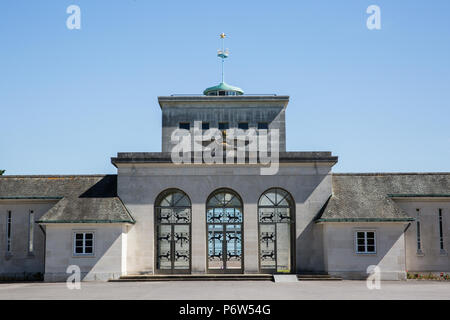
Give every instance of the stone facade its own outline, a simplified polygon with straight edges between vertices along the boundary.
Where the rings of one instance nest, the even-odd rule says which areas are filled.
[[[261,200],[266,192],[275,188],[289,195],[289,224],[292,234],[281,227],[280,252],[290,252],[291,258],[287,270],[291,273],[326,273],[348,279],[362,279],[368,276],[368,266],[378,266],[382,280],[404,280],[407,272],[450,272],[450,261],[447,252],[450,246],[450,173],[360,174],[332,174],[332,168],[338,159],[329,152],[286,152],[285,113],[289,97],[281,96],[173,96],[158,98],[162,113],[162,152],[146,153],[120,153],[110,160],[117,169],[117,175],[69,176],[0,176],[0,278],[29,278],[43,273],[46,281],[64,281],[68,278],[67,267],[79,266],[82,280],[107,280],[135,274],[154,274],[159,272],[156,256],[159,238],[155,229],[159,195],[169,190],[177,190],[188,198],[190,203],[190,274],[203,274],[211,272],[208,267],[210,244],[207,216],[207,202],[216,190],[228,190],[240,198],[242,219],[241,245],[242,273],[251,274],[263,273],[262,262]],[[209,122],[210,128],[217,128],[220,122],[227,122],[230,128],[236,128],[240,122],[248,123],[249,128],[256,128],[259,122],[267,123],[269,129],[279,129],[279,168],[275,175],[261,175],[262,163],[174,163],[169,154],[173,146],[169,138],[182,122],[189,123],[192,131],[195,121]],[[357,253],[357,233],[370,231],[375,243],[373,252]],[[82,251],[93,244],[88,254],[77,254],[75,246],[76,234],[90,233],[89,242],[80,240]],[[284,272],[279,268],[270,272]]]

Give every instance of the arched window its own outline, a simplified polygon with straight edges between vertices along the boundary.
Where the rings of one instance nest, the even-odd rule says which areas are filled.
[[[229,189],[221,189],[212,193],[208,198],[206,207],[208,251],[208,272],[217,273],[242,273],[243,269],[243,253],[242,240],[243,218],[242,201],[237,193]]]
[[[293,259],[292,252],[294,228],[294,214],[295,202],[289,193],[282,189],[278,188],[272,188],[263,193],[260,198],[258,204],[259,238],[259,259],[260,271],[272,273],[281,272],[291,272]]]
[[[171,189],[163,192],[158,196],[155,202],[155,217],[156,269],[157,273],[190,273],[191,265],[191,202],[186,194],[180,190],[175,189]]]

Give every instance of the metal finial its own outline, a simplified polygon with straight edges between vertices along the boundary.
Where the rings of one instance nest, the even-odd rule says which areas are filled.
[[[225,33],[221,33],[220,36],[220,37],[222,40],[222,50],[218,50],[217,56],[222,59],[222,81],[220,82],[224,83],[224,59],[226,59],[229,55],[228,49],[225,49],[224,46],[224,40],[226,36]]]

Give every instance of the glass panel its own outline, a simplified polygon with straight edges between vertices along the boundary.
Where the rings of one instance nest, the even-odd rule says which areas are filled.
[[[259,203],[259,205],[262,206],[273,206],[273,203],[264,195],[260,198]]]
[[[175,244],[174,263],[174,269],[189,269],[190,265],[190,238],[189,225],[174,225],[174,240]]]
[[[159,225],[157,233],[157,268],[162,269],[172,269],[171,252],[171,239],[172,241],[171,226],[169,225]]]
[[[276,241],[275,224],[261,224],[260,227],[260,265],[261,269],[276,269],[275,248]]]
[[[271,205],[275,205],[276,203],[276,192],[274,191],[267,191],[269,192],[265,193],[265,197],[270,201]]]
[[[241,225],[227,225],[226,228],[226,269],[240,269],[242,265],[242,238]]]
[[[213,196],[208,202],[208,207],[217,207],[222,206],[222,204],[217,198]]]
[[[208,225],[208,269],[224,269],[223,256],[223,225]]]
[[[242,214],[240,210],[238,209],[232,208],[228,208],[223,210],[224,212],[224,217],[223,221],[225,222],[232,223],[238,223],[242,222]]]
[[[229,207],[241,207],[242,205],[241,206],[241,202],[237,197],[233,197],[228,201],[226,206]]]
[[[157,222],[162,223],[168,223],[170,222],[172,218],[172,214],[173,210],[172,209],[161,208],[156,210],[159,210],[158,219],[159,221]]]
[[[226,202],[225,199],[225,194],[223,193],[219,193],[214,196],[218,202],[218,206],[224,206]]]
[[[365,252],[365,246],[364,245],[360,246],[362,245],[358,245],[357,249],[358,247],[357,251],[358,249],[358,252]]]
[[[172,194],[172,200],[173,198],[172,206],[179,206],[179,201],[185,196],[182,193],[176,192]]]
[[[279,222],[290,222],[290,209],[288,208],[277,208],[277,217]]]
[[[173,213],[171,221],[173,223],[190,223],[190,209],[186,208],[184,209],[173,209]]]
[[[276,233],[277,237],[276,241],[276,250],[277,268],[277,272],[290,272],[291,266],[291,259],[290,236],[290,224],[284,223],[276,223]]]
[[[287,192],[281,189],[276,189],[277,196],[276,201],[276,205],[289,205],[286,199],[288,196]]]
[[[219,223],[223,222],[224,210],[225,209],[219,208],[215,208],[213,209],[209,209],[207,212],[207,222],[210,223]]]
[[[81,247],[76,247],[75,252],[78,253],[83,253],[83,248]]]
[[[93,252],[92,247],[86,247],[85,249],[85,253],[88,254],[92,254]]]
[[[191,204],[189,198],[187,196],[183,195],[183,197],[179,199],[176,203],[176,206],[180,206],[181,207],[186,206],[190,206]]]
[[[367,251],[371,253],[375,252],[375,247],[370,245],[367,246]]]
[[[223,195],[224,201],[224,205],[226,205],[231,202],[234,201],[234,197],[235,199],[234,195],[233,195],[229,193],[224,193]]]
[[[275,209],[273,208],[260,208],[259,211],[259,221],[262,223],[271,223],[275,221],[276,221],[275,214]]]
[[[166,207],[172,206],[172,194],[170,194],[166,196],[161,202],[159,206]]]
[[[86,233],[85,235],[85,239],[93,239],[93,234],[91,233]]]
[[[77,233],[76,236],[77,241],[78,240],[82,240],[83,238],[83,234],[81,233]]]

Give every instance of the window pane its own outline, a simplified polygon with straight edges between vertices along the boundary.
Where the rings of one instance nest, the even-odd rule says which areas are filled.
[[[210,126],[208,122],[202,122],[202,130],[207,130],[211,127]]]
[[[86,247],[85,249],[85,253],[88,254],[94,253],[93,252],[92,247]]]
[[[78,253],[83,253],[82,248],[83,247],[76,247],[75,252]]]
[[[78,240],[82,240],[83,238],[83,234],[79,233],[76,234],[76,239]]]
[[[242,122],[238,124],[238,128],[244,130],[248,130],[249,127],[247,122]]]
[[[374,239],[367,239],[367,244],[370,245],[374,246],[375,243]]]
[[[179,129],[191,130],[190,129],[190,123],[179,123]]]
[[[91,233],[86,233],[85,235],[85,239],[86,239],[89,240],[87,239],[91,240],[93,238],[93,234]]]
[[[229,124],[226,122],[220,122],[219,125],[219,130],[225,130],[229,129]]]
[[[364,232],[357,232],[357,238],[360,239],[364,239],[365,237],[364,236]]]
[[[367,247],[367,251],[370,252],[375,252],[375,246],[368,245]]]
[[[268,123],[264,122],[259,122],[258,125],[258,129],[268,129]]]
[[[365,243],[364,239],[357,239],[357,244],[360,245],[364,245]]]
[[[374,239],[375,235],[374,232],[367,232],[367,238],[369,238]]]
[[[358,252],[365,252],[365,247],[363,244],[361,247],[359,244],[357,248]]]

